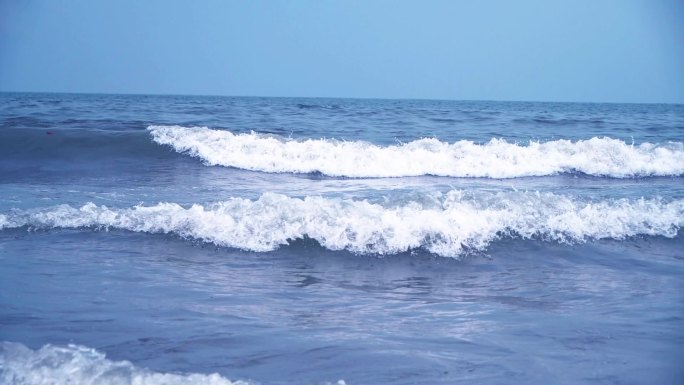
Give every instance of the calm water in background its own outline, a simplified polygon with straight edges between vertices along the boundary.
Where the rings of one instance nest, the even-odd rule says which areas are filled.
[[[99,376],[103,384],[134,377],[148,383],[165,383],[156,373],[198,374],[179,378],[185,383],[244,380],[261,384],[681,384],[684,374],[684,106],[120,95],[0,94],[0,379],[15,384],[39,383],[28,378],[42,374],[66,383],[76,370],[84,382]],[[388,172],[392,164],[369,160],[364,156],[390,153],[408,166],[443,157],[468,160],[471,154],[448,146],[460,143],[477,154],[505,160],[507,154],[539,144],[549,147],[522,157],[519,164],[482,163],[470,170],[474,177],[449,177],[459,170],[373,177]],[[526,156],[534,167],[557,161],[564,167],[546,172],[521,166]],[[373,175],[356,178],[337,165]],[[615,164],[609,171],[594,171],[594,164]],[[320,160],[333,151],[337,156],[330,164]],[[309,143],[305,151],[289,146]],[[646,161],[631,155],[635,147]],[[495,170],[503,178],[484,177]]]

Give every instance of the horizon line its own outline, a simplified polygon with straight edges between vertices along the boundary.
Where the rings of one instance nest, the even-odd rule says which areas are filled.
[[[53,94],[76,95],[95,95],[118,96],[181,96],[204,97],[245,98],[261,98],[284,99],[288,98],[297,99],[332,99],[355,100],[385,100],[408,101],[436,101],[459,102],[486,102],[509,103],[547,103],[552,104],[556,103],[579,104],[624,104],[647,105],[684,105],[684,101],[680,102],[626,102],[604,101],[585,101],[529,100],[491,99],[454,99],[432,98],[419,98],[397,97],[393,98],[385,97],[361,97],[339,96],[281,96],[247,95],[209,94],[191,93],[186,94],[174,93],[149,93],[127,92],[97,92],[55,91],[14,91],[0,90],[0,93],[7,94],[13,93],[22,94]]]

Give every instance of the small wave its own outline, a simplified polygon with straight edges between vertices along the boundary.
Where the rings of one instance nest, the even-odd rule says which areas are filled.
[[[110,130],[74,129],[57,129],[46,130],[26,129],[6,129],[2,131],[2,140],[0,140],[0,154],[6,159],[22,158],[40,161],[46,158],[55,159],[75,159],[92,158],[101,159],[105,157],[154,158],[168,159],[176,156],[150,142],[149,137],[144,130],[128,130],[124,131]]]
[[[640,235],[675,237],[684,222],[684,200],[664,201],[660,199],[620,199],[589,201],[551,193],[527,192],[469,192],[454,190],[431,198],[387,207],[363,200],[333,199],[318,197],[294,198],[268,192],[256,200],[236,198],[208,205],[197,204],[187,207],[172,203],[117,209],[88,203],[79,208],[65,205],[42,209],[16,210],[0,215],[0,227],[5,229],[25,227],[36,229],[65,228],[108,228],[151,233],[169,233],[222,246],[260,252],[273,250],[301,239],[312,239],[329,250],[345,250],[362,254],[396,254],[420,248],[445,257],[457,257],[469,252],[485,250],[491,242],[504,238],[517,238],[572,243],[605,238],[620,239]]]
[[[300,109],[323,109],[327,110],[334,109],[334,110],[341,109],[341,106],[336,104],[310,104],[298,103],[297,106]]]
[[[614,138],[594,138],[579,141],[559,140],[544,142],[531,142],[526,145],[510,143],[502,139],[492,139],[483,145],[467,140],[447,143],[434,139],[421,139],[400,145],[380,146],[360,141],[341,141],[325,139],[296,140],[253,133],[235,134],[231,132],[200,127],[164,126],[149,126],[148,130],[156,143],[170,146],[176,151],[200,158],[208,165],[218,165],[265,172],[319,173],[339,177],[399,177],[429,175],[455,177],[509,178],[552,175],[562,173],[583,173],[589,175],[619,178],[684,175],[684,143],[672,142],[662,145],[647,143],[631,145]]]
[[[60,385],[81,384],[104,385],[219,385],[250,385],[246,381],[231,381],[217,374],[183,374],[161,373],[139,368],[127,361],[111,361],[102,353],[90,348],[78,345],[58,346],[46,345],[37,350],[32,350],[18,343],[2,342],[0,346],[0,383],[16,385],[36,385],[41,384]]]

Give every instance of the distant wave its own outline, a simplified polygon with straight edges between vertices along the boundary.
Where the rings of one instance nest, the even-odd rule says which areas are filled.
[[[544,142],[530,142],[525,145],[510,143],[502,139],[493,139],[481,145],[465,139],[454,143],[447,143],[434,139],[421,139],[400,145],[381,146],[359,141],[342,141],[327,139],[296,140],[253,133],[234,134],[228,131],[210,129],[205,127],[149,126],[148,130],[156,143],[170,146],[176,151],[200,158],[208,165],[218,165],[265,172],[320,173],[331,176],[350,177],[398,177],[428,175],[458,177],[508,178],[551,175],[562,173],[583,173],[589,175],[619,178],[684,175],[684,142],[671,142],[664,144],[644,143],[634,146],[613,138],[594,138],[579,141],[559,140]]]
[[[46,345],[35,351],[17,343],[1,342],[0,347],[0,383],[16,385],[36,385],[40,384],[59,385],[84,384],[101,385],[249,385],[246,381],[231,381],[217,374],[176,374],[155,372],[140,368],[127,361],[112,361],[107,359],[104,354],[93,349],[78,345],[58,346]]]
[[[222,246],[254,251],[270,251],[299,239],[312,239],[329,250],[344,250],[364,254],[393,254],[418,249],[424,249],[441,256],[456,257],[468,252],[485,250],[490,243],[500,238],[517,238],[572,243],[605,238],[620,239],[640,235],[675,237],[684,222],[684,200],[638,199],[581,200],[572,197],[550,193],[526,192],[469,192],[454,190],[421,202],[411,201],[388,207],[361,200],[333,199],[318,197],[294,198],[268,192],[256,200],[236,198],[205,206],[197,204],[187,207],[172,203],[117,209],[88,203],[80,207],[64,205],[40,209],[16,210],[0,215],[0,229],[27,227],[32,229],[75,228],[123,229],[136,232],[169,233]]]

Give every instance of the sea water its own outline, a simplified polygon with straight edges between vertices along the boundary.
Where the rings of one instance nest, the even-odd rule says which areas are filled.
[[[0,384],[23,384],[681,384],[684,380],[684,121],[683,105],[609,104],[104,95],[0,93],[0,342]]]

